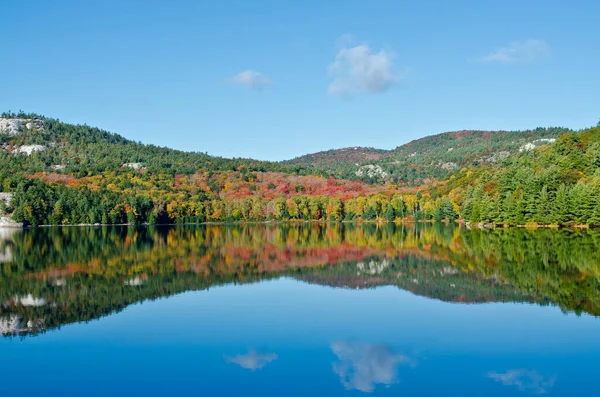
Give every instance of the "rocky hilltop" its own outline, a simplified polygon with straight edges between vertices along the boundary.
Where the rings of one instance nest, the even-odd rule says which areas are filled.
[[[34,130],[43,130],[43,124],[42,120],[37,119],[15,118],[0,118],[0,133],[7,134],[11,136],[15,136],[20,134],[23,129]]]

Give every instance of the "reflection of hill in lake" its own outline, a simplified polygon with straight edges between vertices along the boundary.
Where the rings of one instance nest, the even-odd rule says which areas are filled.
[[[420,295],[451,302],[520,302],[555,303],[565,310],[600,315],[598,251],[600,237],[593,231],[529,231],[521,229],[486,231],[439,225],[393,226],[395,225],[307,225],[201,226],[170,228],[72,228],[34,229],[16,233],[0,241],[0,252],[10,252],[10,258],[0,265],[0,332],[7,334],[37,332],[74,322],[91,320],[122,309],[133,303],[229,283],[244,283],[285,276],[318,284],[350,288],[367,288],[382,285],[393,285]]]
[[[546,299],[537,299],[516,289],[509,284],[497,281],[492,277],[487,277],[474,273],[465,273],[438,261],[425,260],[411,255],[394,260],[379,260],[375,258],[365,262],[338,265],[313,271],[299,276],[297,278],[314,284],[353,289],[373,288],[379,286],[396,286],[401,289],[406,290],[418,295],[448,302],[473,303],[498,302],[531,302],[546,303]],[[366,267],[371,269],[376,268],[378,272],[360,271]]]

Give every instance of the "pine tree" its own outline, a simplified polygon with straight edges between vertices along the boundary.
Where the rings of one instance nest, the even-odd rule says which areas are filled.
[[[453,207],[451,200],[449,198],[445,198],[442,202],[439,208],[440,208],[441,215],[442,219],[446,219],[452,221],[457,219],[458,215],[454,209],[454,205]]]
[[[534,218],[535,222],[539,224],[546,225],[552,223],[550,215],[551,215],[551,200],[546,186],[543,187],[539,195],[537,206],[535,208]]]
[[[573,218],[571,210],[571,203],[569,191],[565,184],[561,184],[558,189],[554,203],[554,208],[552,212],[554,215],[554,220],[557,224],[562,225],[566,225],[570,223]]]

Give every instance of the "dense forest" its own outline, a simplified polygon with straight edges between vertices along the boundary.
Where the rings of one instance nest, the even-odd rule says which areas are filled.
[[[435,194],[450,200],[457,204],[460,217],[470,222],[479,223],[519,225],[525,224],[556,225],[600,225],[600,126],[580,132],[564,133],[553,143],[507,157],[500,167],[473,167],[461,170],[449,178],[444,185],[437,188]]]
[[[543,305],[555,304],[565,311],[600,315],[599,287],[600,234],[597,230],[498,229],[490,231],[440,224],[397,225],[393,223],[364,225],[333,223],[327,224],[275,225],[222,225],[162,227],[42,228],[16,230],[0,239],[0,323],[7,324],[15,319],[11,333],[36,333],[71,322],[90,320],[120,310],[133,303],[190,290],[198,290],[228,283],[244,283],[284,276],[319,284],[352,289],[391,285],[425,296],[449,302],[466,303],[497,302],[536,302]]]
[[[441,220],[493,225],[581,225],[600,226],[600,127],[577,132],[556,128],[509,132],[461,131],[426,137],[390,151],[356,148],[369,158],[360,164],[353,163],[354,155],[325,154],[312,162],[298,159],[282,163],[241,159],[224,159],[200,153],[185,152],[133,142],[118,135],[84,125],[71,125],[57,120],[21,112],[3,114],[1,120],[16,123],[14,128],[0,131],[0,190],[8,195],[0,204],[0,211],[27,225],[183,223],[257,221],[402,221]],[[332,161],[330,156],[341,156],[340,161]]]

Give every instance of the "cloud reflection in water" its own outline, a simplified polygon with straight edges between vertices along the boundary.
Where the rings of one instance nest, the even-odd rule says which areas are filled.
[[[506,372],[502,373],[491,371],[487,374],[488,377],[507,386],[513,386],[517,388],[521,391],[534,392],[532,393],[542,394],[547,393],[554,385],[556,378],[555,376],[547,378],[541,374],[534,370],[520,369],[511,369]]]
[[[395,353],[388,347],[380,344],[365,344],[353,342],[336,342],[331,345],[333,353],[338,357],[339,361],[333,363],[333,370],[340,378],[341,382],[347,390],[357,390],[365,392],[371,392],[375,390],[376,385],[381,384],[389,386],[397,382],[397,376],[398,366],[402,364],[409,364],[410,360],[407,356]]]
[[[249,369],[253,371],[260,369],[278,358],[277,354],[273,353],[258,353],[254,350],[250,350],[247,354],[239,354],[231,357],[226,355],[224,358],[227,363],[233,363],[238,365],[245,369]]]

